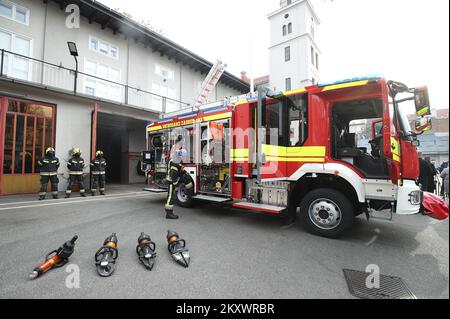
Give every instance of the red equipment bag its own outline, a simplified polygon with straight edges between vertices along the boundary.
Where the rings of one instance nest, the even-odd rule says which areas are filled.
[[[424,191],[423,195],[422,210],[423,214],[431,217],[438,220],[446,220],[449,216],[449,205],[443,200],[439,197],[433,194]]]

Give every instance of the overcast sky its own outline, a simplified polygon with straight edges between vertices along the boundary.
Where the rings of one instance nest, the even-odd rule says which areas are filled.
[[[433,108],[449,108],[449,0],[312,0],[322,21],[316,37],[322,53],[320,65],[321,78],[323,82],[370,74],[382,74],[387,78],[404,82],[410,86],[428,85],[430,92],[430,97]],[[279,8],[279,0],[174,0],[170,1],[138,0],[100,0],[112,8],[120,8],[139,19],[148,20],[168,38],[213,62],[217,59],[221,59],[228,64],[228,71],[239,76],[240,71],[245,70],[254,78],[268,74],[269,25],[267,15]]]

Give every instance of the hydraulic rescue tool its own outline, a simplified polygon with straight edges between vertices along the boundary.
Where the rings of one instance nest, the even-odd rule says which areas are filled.
[[[190,256],[189,252],[186,247],[186,243],[184,239],[180,239],[179,235],[176,232],[169,230],[167,235],[168,245],[168,249],[170,253],[171,253],[174,260],[181,265],[187,268],[189,265],[190,260]]]
[[[154,242],[151,241],[151,237],[148,235],[142,232],[139,238],[138,239],[138,246],[136,247],[136,251],[139,257],[139,259],[143,264],[146,268],[148,270],[152,270],[153,267],[155,262],[156,254],[155,249],[156,251],[156,246]]]
[[[111,276],[115,269],[115,262],[118,257],[118,253],[117,246],[118,240],[115,232],[112,235],[105,239],[103,246],[95,255],[95,260],[98,274],[103,277],[107,277]]]
[[[62,246],[46,255],[44,263],[34,269],[30,275],[30,279],[34,279],[53,268],[59,268],[63,266],[68,263],[68,258],[73,254],[76,240],[78,239],[78,236],[74,236],[71,240],[63,244]]]

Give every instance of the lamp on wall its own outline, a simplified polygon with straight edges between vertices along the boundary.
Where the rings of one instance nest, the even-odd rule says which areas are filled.
[[[78,68],[78,59],[77,61],[78,53],[76,43],[72,42],[67,42],[70,54],[70,55],[74,57],[76,65],[75,75],[74,82],[74,93],[76,96],[77,88]]]

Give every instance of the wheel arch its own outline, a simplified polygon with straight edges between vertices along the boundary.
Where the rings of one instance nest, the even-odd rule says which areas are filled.
[[[309,173],[303,175],[299,180],[293,183],[291,193],[289,199],[289,206],[294,205],[294,207],[298,207],[305,196],[310,192],[316,189],[325,188],[332,189],[340,192],[347,196],[354,207],[356,215],[360,214],[363,210],[364,201],[360,202],[360,195],[357,190],[348,180],[341,176],[324,173]]]

